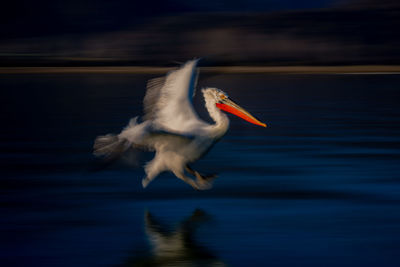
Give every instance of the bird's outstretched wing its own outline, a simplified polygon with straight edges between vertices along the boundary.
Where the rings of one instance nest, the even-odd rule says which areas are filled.
[[[195,93],[195,88],[197,81],[197,72],[196,68],[198,60],[193,60],[186,63],[179,69],[169,72],[166,76],[149,80],[146,93],[144,100],[144,119],[152,121],[153,125],[159,129],[166,131],[185,135],[190,134],[197,129],[205,124],[197,115],[192,104],[192,99]]]

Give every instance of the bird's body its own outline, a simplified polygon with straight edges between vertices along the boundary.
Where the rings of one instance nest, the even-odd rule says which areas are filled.
[[[226,94],[220,90],[215,88],[202,89],[206,108],[214,122],[210,124],[200,119],[193,108],[192,101],[195,91],[197,76],[196,66],[197,60],[186,62],[180,69],[168,73],[166,77],[152,79],[148,82],[146,95],[144,99],[144,111],[143,122],[138,123],[136,118],[131,119],[127,127],[117,136],[112,135],[100,136],[95,140],[94,155],[114,157],[132,146],[149,150],[155,151],[155,157],[145,165],[146,176],[142,181],[143,188],[147,186],[157,175],[164,171],[171,171],[176,176],[197,189],[207,189],[211,187],[211,181],[190,168],[188,164],[194,162],[200,158],[225,134],[229,127],[229,119],[221,110],[225,110],[254,123],[265,126],[230,100]],[[185,170],[194,175],[196,180],[191,179],[185,175]],[[235,107],[238,111],[226,110],[228,106]]]

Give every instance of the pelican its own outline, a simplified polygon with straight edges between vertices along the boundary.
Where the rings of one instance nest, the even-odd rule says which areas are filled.
[[[147,88],[143,103],[144,107],[144,115],[139,123],[138,117],[132,118],[126,127],[117,135],[110,134],[97,137],[94,143],[94,155],[109,158],[115,158],[130,148],[154,151],[156,156],[144,166],[146,176],[142,180],[143,189],[163,171],[170,171],[177,177],[198,190],[208,189],[212,187],[213,177],[205,176],[194,170],[189,165],[203,156],[218,140],[222,138],[229,128],[229,119],[223,111],[233,114],[251,123],[264,127],[267,126],[230,99],[226,93],[216,88],[205,88],[201,90],[204,98],[206,108],[214,123],[210,124],[200,119],[196,113],[191,101],[194,96],[198,73],[197,68],[198,59],[186,62],[178,69],[170,72],[164,77],[155,78],[148,81]],[[186,173],[193,175],[193,179],[187,176]]]

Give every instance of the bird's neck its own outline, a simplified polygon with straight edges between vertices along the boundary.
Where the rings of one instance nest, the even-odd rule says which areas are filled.
[[[215,124],[211,126],[213,132],[216,138],[220,138],[221,137],[225,134],[229,127],[229,120],[226,114],[219,110],[216,106],[215,100],[206,96],[203,98],[205,98],[206,108],[209,113],[210,117],[214,120]]]

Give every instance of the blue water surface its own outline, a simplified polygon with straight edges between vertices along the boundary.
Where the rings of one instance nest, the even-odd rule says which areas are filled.
[[[56,74],[6,75],[0,76],[0,117],[2,124],[0,135],[0,212],[0,259],[3,266],[289,266],[399,266],[400,234],[400,75],[269,75],[265,74],[229,75],[201,75],[198,87],[217,87],[227,92],[233,99],[267,124],[267,128],[258,127],[230,115],[231,127],[226,136],[202,159],[193,165],[196,170],[219,175],[210,191],[196,191],[169,173],[162,174],[145,189],[141,187],[143,168],[128,163],[129,157],[106,167],[91,156],[95,136],[109,133],[118,133],[128,122],[130,118],[141,114],[146,81],[155,75],[109,74]],[[204,107],[201,92],[197,92],[194,103],[200,117],[211,122]],[[143,154],[142,163],[151,158],[152,154]]]

